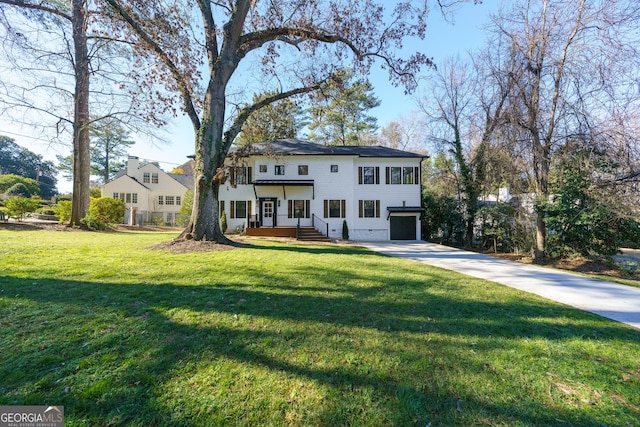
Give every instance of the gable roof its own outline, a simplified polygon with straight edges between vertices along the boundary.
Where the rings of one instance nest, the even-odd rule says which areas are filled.
[[[297,139],[280,139],[269,142],[253,144],[248,155],[280,155],[284,156],[291,155],[333,155],[367,157],[404,158],[425,158],[429,156],[381,146],[327,146],[314,143],[309,141]],[[238,151],[243,147],[232,147],[231,151]]]
[[[137,170],[139,170],[145,167],[151,166],[161,172],[172,178],[176,181],[182,185],[187,188],[193,188],[194,184],[194,176],[189,174],[174,174],[168,173],[164,171],[153,163],[148,163],[138,167]],[[116,181],[115,180],[124,176],[128,176],[133,180],[141,185],[146,188],[148,188],[137,180],[137,177],[129,176],[127,167],[125,167],[119,170],[110,182]],[[193,171],[192,167],[190,170]]]

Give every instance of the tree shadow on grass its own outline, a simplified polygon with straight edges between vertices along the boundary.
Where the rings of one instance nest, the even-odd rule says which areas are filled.
[[[489,301],[467,298],[464,291],[445,293],[446,286],[429,284],[449,280],[447,276],[383,282],[373,276],[347,277],[337,286],[303,286],[282,280],[279,275],[262,272],[264,285],[197,285],[136,283],[116,284],[0,276],[0,306],[7,315],[1,323],[6,337],[0,345],[0,404],[62,404],[70,424],[151,425],[245,425],[268,424],[264,411],[252,414],[250,410],[271,405],[275,424],[285,424],[292,410],[299,415],[288,423],[302,425],[392,424],[401,425],[467,425],[483,419],[502,425],[601,425],[597,407],[548,403],[533,396],[527,384],[503,385],[507,378],[520,376],[508,371],[508,364],[497,368],[480,366],[485,356],[489,365],[498,353],[512,351],[533,341],[541,358],[551,358],[544,345],[563,347],[581,339],[630,347],[637,353],[640,333],[617,323],[524,295]],[[282,398],[293,379],[312,384],[324,393],[318,408],[302,400]],[[493,388],[505,387],[513,395],[490,397],[464,383],[456,372],[467,370],[480,381],[494,382]],[[250,371],[249,386],[273,388],[272,394],[257,395],[237,389],[244,371]],[[298,275],[315,275],[316,283],[333,280],[333,273],[298,266]],[[630,420],[640,415],[631,404],[616,408],[625,412]],[[289,385],[262,383],[268,375],[280,377]],[[201,376],[219,381],[208,385],[195,380]],[[371,280],[368,286],[352,286],[353,280]],[[599,362],[602,373],[614,368],[605,362]],[[238,368],[234,379],[224,372]],[[587,351],[577,348],[568,357]],[[541,376],[549,366],[539,366]],[[510,339],[519,342],[510,349]]]

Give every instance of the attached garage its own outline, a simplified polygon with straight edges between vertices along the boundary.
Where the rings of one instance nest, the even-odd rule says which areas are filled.
[[[416,224],[417,218],[414,216],[390,216],[390,240],[417,240],[416,235]]]
[[[420,223],[421,215],[424,211],[424,208],[420,207],[403,206],[401,207],[387,207],[388,214],[387,218],[390,223],[390,240],[420,240]]]

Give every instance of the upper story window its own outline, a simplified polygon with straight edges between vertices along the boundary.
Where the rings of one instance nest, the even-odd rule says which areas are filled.
[[[420,184],[420,167],[386,167],[386,184]]]
[[[308,165],[299,165],[298,168],[298,175],[308,175]]]
[[[164,203],[164,196],[160,195],[156,197],[158,197],[158,205],[163,205]]]
[[[151,176],[151,182],[155,184],[158,184],[159,180],[158,175],[158,173],[152,173]]]
[[[414,169],[413,167],[404,167],[403,170],[403,184],[415,184]]]
[[[276,165],[275,168],[275,175],[285,175],[285,166],[283,165]]]
[[[168,205],[174,205],[175,203],[175,201],[174,196],[165,196],[165,204]]]
[[[371,167],[358,167],[358,176],[359,174],[358,180],[359,184],[379,184],[380,175],[379,171],[379,167],[369,166]]]
[[[232,185],[243,185],[251,183],[252,167],[231,167],[229,170],[230,179]]]
[[[176,205],[181,205],[181,196],[176,196],[175,201]]]
[[[267,165],[263,164],[259,165],[259,172],[262,173],[266,173],[267,171]]]
[[[387,168],[387,184],[402,184],[402,168],[400,167],[391,167]]]
[[[338,171],[338,165],[331,165],[330,168],[330,172],[333,173],[337,173]]]
[[[144,172],[143,175],[143,183],[150,183],[151,177],[149,172]]]

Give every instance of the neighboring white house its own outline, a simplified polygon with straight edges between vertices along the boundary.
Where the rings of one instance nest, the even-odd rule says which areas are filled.
[[[229,165],[229,180],[219,189],[220,207],[226,214],[229,229],[244,228],[249,235],[260,229],[302,226],[312,227],[331,238],[342,238],[343,220],[347,223],[350,239],[359,241],[416,240],[421,238],[420,218],[423,211],[421,204],[421,162],[425,156],[409,152],[376,146],[325,146],[301,140],[278,140],[264,144],[256,144],[249,155],[243,157],[238,165]]]
[[[193,187],[193,176],[181,174],[168,174],[152,163],[141,166],[138,157],[129,156],[126,168],[122,169],[113,179],[102,187],[102,196],[120,198],[128,206],[123,222],[127,224],[162,223],[168,225],[174,225],[187,189]]]

